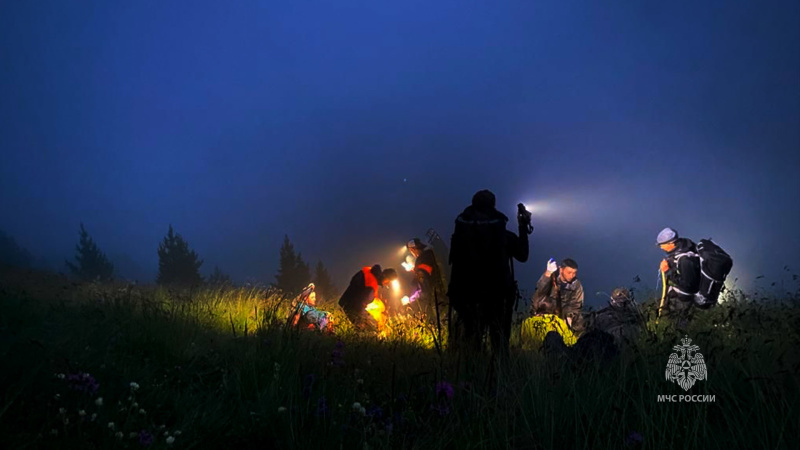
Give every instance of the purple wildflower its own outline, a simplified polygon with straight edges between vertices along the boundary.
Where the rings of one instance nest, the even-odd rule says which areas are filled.
[[[331,363],[333,366],[340,367],[345,365],[343,358],[344,354],[344,342],[340,340],[336,344],[336,345],[331,355]]]
[[[87,373],[77,373],[67,375],[67,381],[70,389],[88,394],[95,394],[99,388],[99,385],[93,376]]]
[[[154,437],[152,434],[145,430],[141,430],[138,437],[139,437],[139,444],[143,446],[148,446],[152,445],[154,441]]]
[[[642,444],[643,440],[643,436],[638,432],[634,431],[627,436],[626,440],[626,444],[629,445],[638,445]]]
[[[383,413],[382,409],[378,406],[373,406],[368,409],[366,415],[371,418],[381,419],[383,414]]]
[[[435,392],[437,396],[443,395],[449,400],[453,398],[454,394],[454,390],[453,386],[449,383],[445,381],[441,381],[436,384]]]

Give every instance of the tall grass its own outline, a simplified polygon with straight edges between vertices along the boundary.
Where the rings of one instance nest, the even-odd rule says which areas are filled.
[[[697,316],[682,329],[665,321],[649,323],[649,332],[613,360],[572,361],[514,348],[509,363],[493,362],[488,356],[438,352],[421,335],[419,322],[401,325],[381,338],[354,333],[331,304],[338,330],[333,335],[285,328],[288,301],[269,289],[245,288],[178,292],[151,287],[73,284],[57,278],[5,279],[0,292],[0,355],[4,364],[0,376],[0,446],[10,448],[216,448],[795,448],[799,425],[800,313],[797,295],[755,300],[740,292],[729,293],[724,303]],[[698,382],[687,394],[715,395],[715,403],[658,403],[658,394],[686,394],[680,387],[665,380],[666,363],[673,346],[686,334],[702,349],[710,376]],[[89,374],[97,386],[91,384],[82,373]]]

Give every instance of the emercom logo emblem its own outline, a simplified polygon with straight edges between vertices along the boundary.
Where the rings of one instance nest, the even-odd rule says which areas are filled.
[[[687,391],[698,381],[707,379],[707,368],[703,356],[699,351],[699,346],[691,344],[691,339],[686,336],[681,341],[681,345],[676,345],[672,348],[675,352],[670,355],[666,368],[665,376],[667,381],[674,382]]]

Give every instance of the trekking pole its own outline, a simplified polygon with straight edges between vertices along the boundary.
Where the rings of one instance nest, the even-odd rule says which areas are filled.
[[[666,279],[664,271],[660,271],[662,284],[662,294],[659,306],[657,313],[657,319],[660,318],[662,312],[664,307],[665,307],[666,291]]]

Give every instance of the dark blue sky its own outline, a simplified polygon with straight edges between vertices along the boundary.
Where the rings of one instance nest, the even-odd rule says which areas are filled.
[[[283,235],[287,233],[307,260],[323,259],[343,286],[358,267],[375,262],[396,264],[393,254],[408,239],[434,226],[448,241],[454,219],[479,188],[496,192],[499,209],[513,217],[516,202],[536,202],[531,262],[516,267],[524,287],[531,287],[550,256],[576,258],[588,292],[608,290],[638,274],[652,286],[661,254],[653,244],[658,230],[670,225],[691,238],[713,237],[735,257],[734,275],[748,285],[758,274],[779,279],[784,265],[800,269],[800,5],[797,1],[619,2],[536,1],[488,2],[442,1],[297,1],[287,2],[3,2],[0,10],[0,227],[33,252],[55,262],[71,256],[80,221],[127,277],[154,277],[157,266],[156,248],[171,223],[204,258],[206,274],[217,264],[238,279],[272,280]]]

